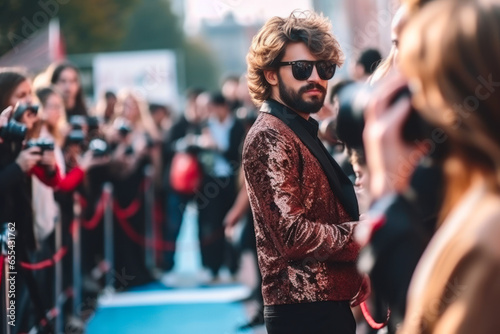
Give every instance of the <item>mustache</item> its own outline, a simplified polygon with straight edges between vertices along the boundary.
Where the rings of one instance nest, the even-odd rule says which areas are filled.
[[[298,93],[301,95],[305,92],[309,90],[316,89],[320,91],[324,94],[326,94],[326,89],[322,86],[318,84],[312,83],[309,84],[305,86],[300,88]]]

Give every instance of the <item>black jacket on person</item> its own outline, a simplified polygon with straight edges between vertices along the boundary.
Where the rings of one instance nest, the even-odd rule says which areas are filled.
[[[391,310],[391,324],[401,323],[405,315],[407,291],[415,268],[419,260],[436,229],[437,221],[443,198],[442,190],[444,186],[444,179],[441,167],[435,164],[421,165],[417,167],[412,177],[409,189],[405,192],[387,199],[385,203],[378,202],[371,210],[379,213],[383,213],[385,217],[385,224],[373,234],[370,244],[362,251],[359,262],[362,270],[369,273],[375,295],[386,303]],[[384,317],[386,310],[382,310],[380,315]],[[370,264],[364,267],[362,263]],[[379,321],[385,319],[375,319]]]
[[[15,160],[20,151],[18,143],[0,143],[0,223],[3,224],[9,222],[13,222],[18,232],[16,239],[16,247],[23,247],[27,250],[32,250],[36,248],[33,226],[33,214],[31,202],[31,178],[25,174]]]

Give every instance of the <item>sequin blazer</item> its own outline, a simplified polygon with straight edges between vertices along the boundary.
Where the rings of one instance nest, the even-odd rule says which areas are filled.
[[[317,123],[300,119],[298,115],[278,102],[271,100],[263,104],[261,112],[246,138],[243,151],[243,167],[251,206],[254,217],[259,265],[262,275],[262,289],[265,305],[291,304],[322,301],[337,301],[350,300],[357,292],[361,283],[361,277],[355,269],[359,248],[353,239],[353,231],[359,216],[355,194],[351,183],[317,138]],[[316,127],[316,134],[302,122],[309,122]]]

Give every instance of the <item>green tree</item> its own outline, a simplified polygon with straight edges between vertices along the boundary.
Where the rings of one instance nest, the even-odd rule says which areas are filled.
[[[208,48],[201,39],[186,39],[179,18],[171,11],[170,1],[166,0],[145,0],[134,9],[134,13],[130,19],[128,31],[123,40],[122,50],[168,49],[175,50],[180,57],[178,65],[179,80],[184,87],[181,88],[196,86],[214,90],[217,86],[217,67],[215,59]]]
[[[46,26],[51,18],[58,17],[68,54],[114,51],[164,49],[174,49],[181,57],[178,72],[181,76],[180,81],[184,87],[196,86],[214,90],[217,86],[218,68],[216,59],[202,39],[187,39],[182,29],[180,19],[172,12],[170,0],[9,0],[0,0],[0,56],[7,52],[18,44],[29,40],[37,30]]]
[[[132,12],[139,2],[139,0],[87,0],[83,1],[71,1],[66,5],[61,7],[61,27],[66,43],[68,53],[81,53],[111,51],[119,50],[127,28]]]
[[[184,46],[185,77],[186,87],[200,87],[209,90],[215,90],[219,87],[218,80],[220,69],[217,63],[216,57],[212,54],[210,50],[203,40],[199,38],[186,39]]]
[[[40,10],[33,1],[21,0],[5,0],[0,3],[0,55],[4,54],[20,43],[27,41],[39,28],[48,24],[48,20],[49,18],[47,14],[36,15]]]
[[[48,24],[51,18],[59,18],[68,53],[76,53],[118,50],[126,30],[132,9],[136,6],[139,0],[88,0],[84,1],[72,0],[3,0],[0,6],[0,55],[5,53],[20,43],[30,40],[34,33]]]
[[[124,37],[121,48],[123,50],[165,49],[177,49],[182,47],[184,36],[177,17],[173,14],[168,0],[144,0],[134,8],[134,12],[129,21],[127,32]]]

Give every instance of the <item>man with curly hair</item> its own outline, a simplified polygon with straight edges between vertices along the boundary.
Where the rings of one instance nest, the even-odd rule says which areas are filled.
[[[318,123],[309,115],[319,111],[323,104],[328,82],[344,59],[338,43],[332,34],[330,22],[322,16],[311,12],[299,13],[294,12],[287,18],[274,17],[268,21],[254,38],[247,57],[249,90],[253,100],[260,108],[260,114],[246,137],[243,154],[243,164],[249,197],[255,221],[259,265],[263,279],[264,316],[268,334],[337,333],[355,333],[356,326],[350,307],[366,299],[368,282],[355,270],[359,247],[352,237],[359,217],[358,206],[352,184],[318,138]]]

